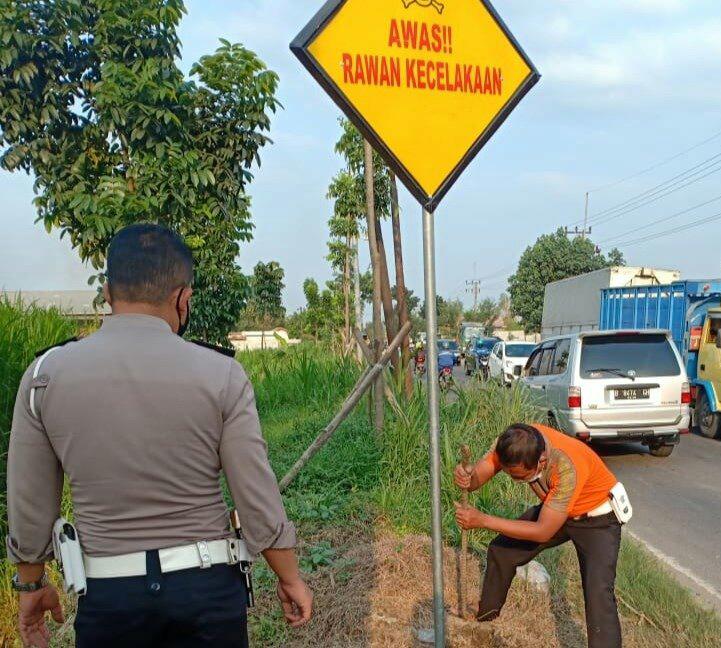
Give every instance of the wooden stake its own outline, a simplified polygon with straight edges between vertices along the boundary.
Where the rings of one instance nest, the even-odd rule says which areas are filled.
[[[468,603],[467,586],[467,565],[468,543],[468,530],[461,529],[461,543],[459,573],[460,577],[459,590],[459,617],[464,619],[469,616],[467,607]],[[469,476],[472,472],[471,457],[471,452],[468,444],[461,447],[462,464],[464,469]],[[461,503],[464,508],[468,506],[468,490],[464,489],[461,495]]]

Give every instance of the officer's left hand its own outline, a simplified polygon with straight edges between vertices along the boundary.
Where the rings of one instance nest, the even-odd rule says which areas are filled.
[[[25,647],[48,648],[50,634],[46,622],[46,612],[50,611],[53,618],[58,624],[64,622],[64,616],[57,591],[51,584],[33,593],[23,592],[19,594],[19,632]]]
[[[291,627],[296,628],[300,627],[308,623],[312,617],[313,594],[306,584],[301,578],[298,578],[291,582],[285,582],[279,580],[277,588],[277,594],[282,606],[284,616],[287,622]]]
[[[455,516],[457,524],[460,528],[465,530],[482,528],[486,528],[486,514],[470,506],[464,506],[458,502],[454,502],[456,510]]]

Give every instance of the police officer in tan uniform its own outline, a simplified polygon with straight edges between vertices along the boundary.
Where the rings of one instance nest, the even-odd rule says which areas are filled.
[[[106,298],[114,312],[92,336],[51,349],[29,367],[21,382],[14,411],[8,460],[8,557],[18,565],[14,585],[20,592],[19,629],[24,645],[47,646],[46,611],[58,621],[63,617],[57,593],[45,577],[45,564],[52,556],[51,531],[60,511],[64,473],[72,490],[74,514],[87,576],[87,594],[80,598],[75,626],[77,647],[184,646],[247,647],[246,621],[247,589],[240,568],[219,477],[223,471],[237,511],[249,553],[262,554],[278,578],[277,592],[289,625],[301,626],[311,618],[312,595],[300,576],[295,555],[296,534],[293,524],[287,519],[260,429],[252,386],[235,358],[181,338],[189,320],[193,263],[190,251],[178,235],[159,225],[141,224],[125,228],[113,238],[108,251]]]

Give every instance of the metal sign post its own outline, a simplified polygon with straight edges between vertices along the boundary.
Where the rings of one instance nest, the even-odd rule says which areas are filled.
[[[423,208],[424,273],[427,346],[427,385],[429,417],[429,443],[432,537],[433,603],[434,610],[435,648],[445,648],[445,622],[441,495],[441,478],[438,362],[437,345],[437,307],[435,255],[434,215]]]
[[[541,77],[489,0],[328,0],[291,43],[293,53],[381,156],[423,208],[429,417],[434,596],[435,647],[443,648],[445,638],[442,559],[439,404],[434,228],[433,212],[467,166]]]

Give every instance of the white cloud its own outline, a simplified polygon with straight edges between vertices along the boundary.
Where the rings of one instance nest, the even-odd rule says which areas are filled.
[[[634,10],[654,12],[658,11],[669,12],[674,12],[679,11],[684,8],[684,0],[617,0],[614,2],[607,2],[604,4],[611,5],[615,4],[623,8]]]
[[[717,91],[721,81],[721,21],[716,20],[670,30],[644,31],[635,30],[601,41],[588,43],[582,47],[577,43],[559,48],[551,48],[540,56],[538,63],[547,85],[564,100],[585,105],[599,105],[605,109],[614,105],[624,107],[663,100],[686,106],[701,105],[707,108],[721,106],[721,94]]]

